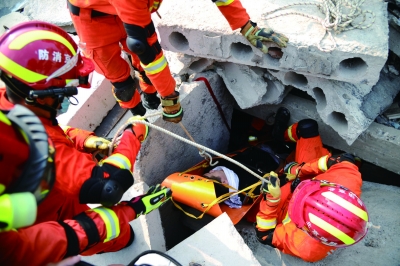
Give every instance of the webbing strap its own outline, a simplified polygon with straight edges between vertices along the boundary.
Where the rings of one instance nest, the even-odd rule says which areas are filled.
[[[91,247],[94,243],[98,243],[100,240],[99,232],[96,225],[94,221],[83,212],[74,217],[74,218],[81,226],[84,230],[88,239],[88,243],[87,248]]]
[[[76,233],[73,228],[64,222],[62,221],[58,221],[58,222],[64,229],[66,234],[67,240],[67,248],[66,253],[64,257],[65,258],[72,256],[78,255],[80,250],[79,245],[79,241],[77,236]]]

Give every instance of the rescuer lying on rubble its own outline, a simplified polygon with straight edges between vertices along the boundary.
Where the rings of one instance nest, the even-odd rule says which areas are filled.
[[[87,76],[94,70],[90,60],[81,58],[75,43],[65,31],[58,27],[48,23],[37,21],[31,21],[14,26],[0,37],[0,62],[1,78],[6,85],[6,89],[0,87],[0,110],[11,110],[16,103],[22,105],[38,116],[40,120],[32,129],[38,136],[31,138],[35,140],[48,136],[52,144],[53,156],[48,161],[55,166],[55,180],[46,182],[55,184],[42,190],[39,196],[46,196],[37,207],[37,213],[31,214],[28,225],[36,224],[20,230],[9,230],[21,225],[21,221],[13,221],[14,217],[25,220],[20,212],[25,206],[28,213],[35,204],[11,201],[9,211],[0,213],[5,216],[6,223],[0,224],[10,231],[0,233],[0,261],[5,265],[44,265],[49,262],[57,262],[66,257],[79,254],[90,255],[102,252],[117,251],[131,244],[134,238],[134,233],[129,225],[130,221],[157,208],[171,196],[171,191],[158,185],[150,188],[147,193],[116,205],[120,200],[123,194],[134,182],[132,174],[134,163],[142,142],[146,139],[148,132],[147,125],[135,124],[124,131],[119,144],[110,156],[98,163],[93,160],[90,151],[109,148],[107,140],[95,136],[92,132],[67,127],[65,132],[57,125],[56,114],[64,98],[77,93],[77,86],[90,87]],[[1,146],[7,154],[0,156],[8,165],[0,167],[7,170],[1,177],[2,192],[35,192],[38,186],[47,185],[39,178],[19,180],[16,170],[20,169],[31,151],[23,147],[23,140],[31,139],[19,137],[20,144],[13,146],[12,142],[4,142]],[[105,206],[92,209],[88,208],[87,203],[99,203]],[[39,168],[28,164],[27,171],[39,171]],[[46,133],[40,134],[40,122],[43,124]],[[29,124],[28,116],[24,115],[20,118]],[[21,185],[22,189],[12,190]],[[27,141],[33,148],[32,141]],[[33,184],[34,179],[40,181]],[[11,158],[6,159],[11,152]],[[13,155],[16,151],[18,156]]]
[[[96,71],[103,74],[113,85],[113,93],[121,107],[130,109],[133,115],[145,115],[146,109],[157,109],[160,103],[157,93],[161,96],[161,102],[163,109],[163,120],[176,123],[182,120],[183,111],[179,102],[179,92],[175,90],[176,83],[170,72],[169,66],[158,41],[151,14],[159,9],[162,1],[147,0],[143,1],[130,1],[120,0],[110,1],[88,0],[68,0],[68,8],[75,28],[80,38],[81,48],[86,56],[93,60],[96,66]],[[286,47],[288,40],[284,35],[275,32],[269,28],[258,28],[256,23],[251,21],[249,16],[239,0],[212,0],[226,19],[232,30],[241,29],[241,33],[248,39],[251,44],[259,49],[264,53],[268,53],[268,48],[262,43],[266,41],[275,43],[280,47]],[[121,45],[123,50],[130,55],[133,67],[140,73],[139,82],[142,95],[139,94],[134,81],[130,74],[131,69],[129,65],[121,56]]]
[[[261,243],[269,245],[280,250],[284,253],[296,256],[306,261],[313,262],[323,259],[337,248],[350,246],[358,242],[366,235],[368,226],[368,214],[366,208],[360,198],[362,182],[361,175],[355,162],[354,156],[350,154],[342,154],[338,156],[333,156],[324,148],[319,134],[317,121],[310,119],[304,119],[292,125],[280,135],[287,141],[296,142],[294,162],[288,163],[284,168],[284,172],[296,177],[280,188],[278,174],[270,172],[270,184],[263,184],[262,189],[264,193],[256,219],[255,227],[257,238]]]

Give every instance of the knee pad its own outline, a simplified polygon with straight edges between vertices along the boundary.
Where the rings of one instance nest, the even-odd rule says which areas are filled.
[[[319,135],[318,126],[317,122],[315,120],[311,119],[304,119],[300,121],[299,121],[297,126],[296,133],[298,138],[310,138],[315,137]]]
[[[129,102],[132,98],[133,97],[136,90],[136,86],[134,81],[132,77],[130,76],[129,75],[128,79],[122,82],[114,82],[112,83],[114,87],[113,89],[113,93],[117,100],[124,102]]]

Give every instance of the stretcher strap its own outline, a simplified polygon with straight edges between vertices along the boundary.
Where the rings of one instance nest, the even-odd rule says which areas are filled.
[[[251,193],[253,192],[256,187],[261,184],[261,181],[258,181],[258,182],[246,188],[236,192],[232,193],[232,192],[224,194],[214,200],[209,204],[202,204],[202,207],[205,208],[205,209],[202,214],[197,217],[194,215],[187,212],[183,210],[183,208],[179,205],[171,198],[171,200],[176,207],[188,216],[195,219],[201,219],[204,215],[206,213],[216,204],[218,204],[228,199],[229,197],[240,194],[244,194],[248,197],[254,198],[258,196]],[[221,185],[234,189],[234,188],[231,187],[220,183]],[[246,194],[244,193],[246,190],[250,190],[250,192]],[[209,180],[216,183],[219,183],[218,181]]]

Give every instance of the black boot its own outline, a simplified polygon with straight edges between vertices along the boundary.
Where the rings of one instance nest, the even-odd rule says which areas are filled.
[[[132,112],[133,116],[135,116],[139,115],[140,116],[144,116],[146,112],[146,110],[143,106],[141,102],[139,102],[139,104],[132,108],[130,108],[131,114]]]
[[[161,102],[159,97],[157,97],[157,92],[149,94],[143,92],[141,95],[141,99],[144,107],[148,109],[152,109],[153,110],[158,109],[159,106]]]
[[[281,141],[284,141],[284,133],[288,126],[289,121],[290,117],[290,112],[287,108],[283,107],[280,107],[277,111],[275,117],[275,119],[272,131],[272,135],[273,139]]]

